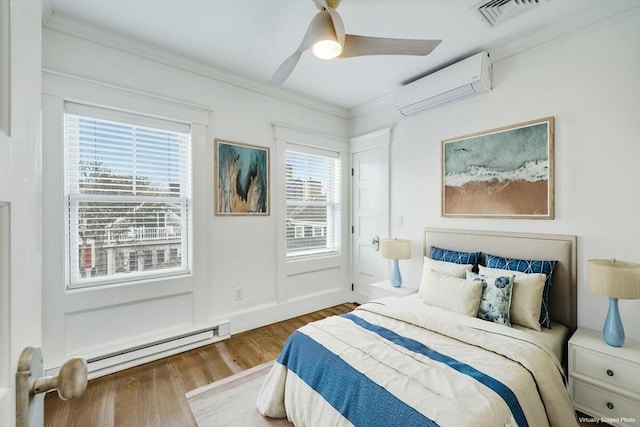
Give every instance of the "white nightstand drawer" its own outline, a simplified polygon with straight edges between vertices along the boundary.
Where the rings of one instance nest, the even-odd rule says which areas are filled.
[[[640,403],[625,398],[614,393],[610,393],[586,383],[573,379],[573,398],[574,404],[578,409],[605,417],[610,417],[612,420],[602,420],[611,424],[619,425],[640,427]]]
[[[640,366],[626,363],[618,359],[609,358],[599,353],[592,352],[581,348],[576,348],[574,356],[574,372],[599,380],[617,387],[621,387],[640,394]]]

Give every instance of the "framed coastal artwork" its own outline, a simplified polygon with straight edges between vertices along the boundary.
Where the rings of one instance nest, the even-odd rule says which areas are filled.
[[[269,191],[269,148],[248,144],[218,139],[214,139],[214,148],[215,180],[214,184],[215,192],[215,215],[269,215],[270,196]]]
[[[499,128],[442,140],[441,159],[442,178],[441,203],[442,217],[470,217],[554,219],[554,117],[548,117]]]

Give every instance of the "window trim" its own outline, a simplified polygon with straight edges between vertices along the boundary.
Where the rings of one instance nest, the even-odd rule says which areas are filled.
[[[64,157],[64,177],[63,192],[65,210],[64,239],[65,248],[64,257],[64,279],[65,289],[69,291],[93,289],[111,285],[126,285],[153,280],[193,275],[194,243],[193,227],[194,217],[193,200],[194,196],[193,189],[194,166],[193,161],[193,126],[186,123],[108,108],[66,101],[63,104],[62,128],[65,129],[66,114],[68,114],[100,120],[114,121],[135,127],[148,127],[189,135],[189,144],[186,149],[187,163],[191,171],[187,179],[187,196],[174,197],[162,196],[141,196],[78,194],[68,193],[71,187],[70,174],[72,168],[77,168],[77,164],[73,165],[69,164],[66,134],[62,138]],[[183,228],[187,234],[186,239],[181,239],[180,246],[187,256],[184,266],[171,267],[158,270],[148,270],[144,272],[115,273],[107,276],[85,278],[79,277],[73,279],[72,269],[71,244],[78,241],[71,234],[78,221],[77,210],[73,215],[71,204],[80,201],[120,201],[130,203],[145,202],[182,204]],[[131,257],[131,251],[126,255]],[[172,259],[169,255],[165,259]]]
[[[294,143],[311,147],[339,152],[342,160],[342,172],[341,176],[343,201],[342,206],[342,224],[341,231],[342,245],[341,252],[332,256],[318,257],[307,259],[288,260],[286,256],[286,215],[277,218],[276,241],[277,271],[277,303],[284,303],[290,300],[290,284],[296,275],[301,275],[338,268],[342,271],[341,276],[343,283],[331,285],[344,285],[346,290],[348,274],[350,248],[352,243],[350,237],[350,167],[351,161],[348,139],[307,130],[280,123],[273,123],[275,147],[274,171],[278,190],[277,205],[277,212],[286,212],[286,202],[283,193],[286,183],[286,170],[285,151],[288,143]]]

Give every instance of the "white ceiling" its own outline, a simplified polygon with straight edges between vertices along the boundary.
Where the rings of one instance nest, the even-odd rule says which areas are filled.
[[[538,0],[539,5],[493,28],[481,16],[474,7],[480,0],[343,0],[337,9],[343,20],[347,33],[384,37],[442,39],[442,43],[429,56],[371,56],[329,61],[318,59],[309,52],[305,52],[293,73],[282,86],[283,90],[319,100],[347,110],[372,102],[392,92],[405,83],[482,50],[488,51],[494,61],[640,5],[640,0]],[[259,85],[268,85],[269,80],[282,61],[297,48],[309,23],[318,10],[311,0],[43,0],[44,23],[55,28],[56,22],[64,22],[66,26],[90,26],[118,34],[139,43],[162,49],[221,71],[216,75],[245,78]]]

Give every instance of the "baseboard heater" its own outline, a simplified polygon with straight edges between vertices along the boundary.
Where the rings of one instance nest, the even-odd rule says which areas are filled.
[[[95,357],[87,357],[89,379],[95,378],[121,370],[153,361],[165,357],[225,339],[230,336],[230,326],[228,322],[216,326],[193,331],[164,339],[157,340]],[[47,370],[46,375],[57,375],[58,368]]]

